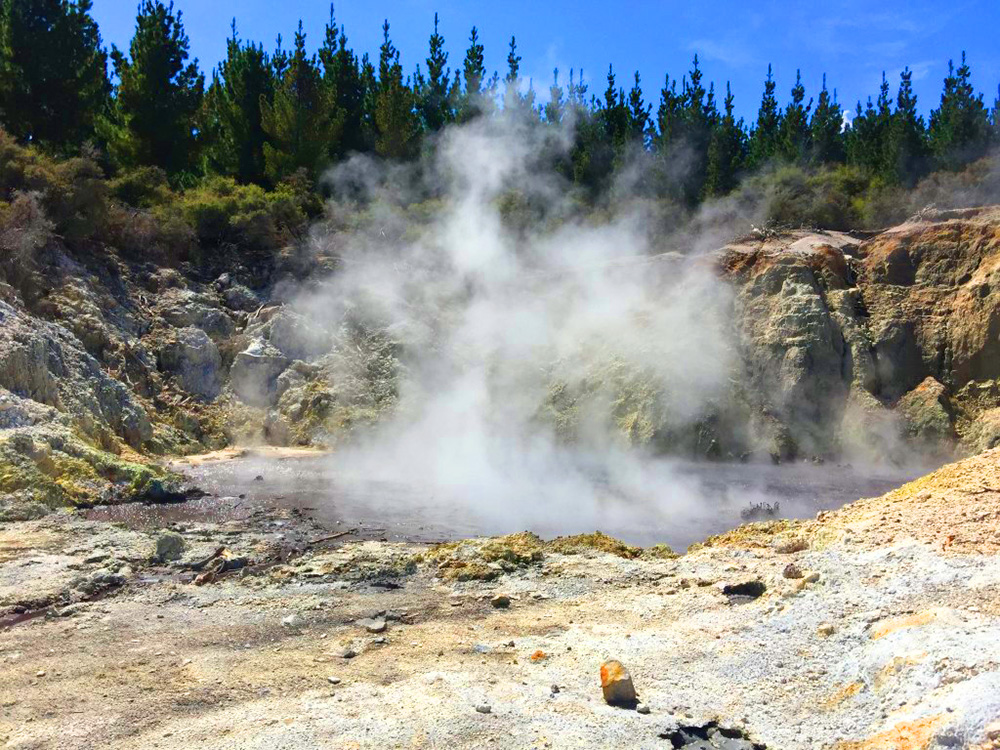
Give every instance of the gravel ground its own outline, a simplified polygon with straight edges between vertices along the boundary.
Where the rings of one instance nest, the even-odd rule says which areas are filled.
[[[261,515],[229,524],[204,524],[180,531],[188,543],[183,558],[172,564],[150,563],[156,534],[66,517],[0,526],[0,611],[9,617],[0,634],[0,742],[11,748],[617,747],[674,748],[679,728],[700,728],[714,722],[768,748],[992,748],[1000,710],[1000,557],[996,556],[1000,510],[1000,452],[994,451],[943,469],[879,499],[862,501],[813,521],[752,525],[711,540],[678,559],[620,556],[582,545],[574,555],[552,550],[522,558],[513,540],[495,542],[506,553],[487,559],[488,543],[471,542],[446,555],[422,545],[338,539],[311,545],[316,532],[303,518]],[[649,713],[610,707],[602,700],[598,667],[610,657],[624,662]],[[255,564],[197,586],[185,566],[219,547]],[[458,580],[479,555],[491,580]],[[44,615],[11,624],[17,610],[51,604]],[[118,576],[92,599],[86,583]],[[385,631],[374,633],[365,618],[385,619]],[[490,605],[498,592],[510,597],[508,609]],[[699,746],[727,747],[721,734]]]

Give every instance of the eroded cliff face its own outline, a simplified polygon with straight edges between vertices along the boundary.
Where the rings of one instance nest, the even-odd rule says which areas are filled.
[[[1000,209],[986,208],[933,214],[866,238],[833,233],[793,233],[730,246],[723,251],[723,271],[737,289],[734,317],[744,368],[745,392],[754,408],[754,438],[777,458],[844,452],[862,458],[901,459],[908,450],[947,452],[957,437],[965,450],[976,451],[996,445],[1000,437],[996,429],[1000,367]]]
[[[75,255],[55,240],[26,268],[9,271],[0,286],[0,514],[35,515],[55,506],[134,499],[143,492],[161,492],[157,470],[148,468],[151,457],[216,448],[234,442],[331,445],[349,439],[357,428],[383,419],[396,408],[404,345],[388,330],[372,330],[351,319],[333,323],[294,303],[284,284],[252,291],[252,279],[238,269],[215,279],[199,278],[195,272],[124,261],[111,250]],[[974,452],[1000,444],[1000,207],[927,214],[898,227],[869,236],[800,231],[741,239],[705,258],[733,290],[730,339],[737,352],[729,392],[684,428],[665,421],[651,380],[618,364],[603,382],[601,366],[588,373],[587,390],[568,400],[565,387],[538,408],[562,431],[579,399],[595,393],[615,408],[614,421],[628,427],[627,441],[642,441],[662,451],[712,458],[835,459],[904,461],[919,453]],[[325,270],[306,284],[321,284]],[[643,262],[677,262],[665,256]]]

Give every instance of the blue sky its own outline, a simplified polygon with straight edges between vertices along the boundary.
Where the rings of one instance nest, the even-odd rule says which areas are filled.
[[[731,80],[739,116],[754,119],[768,62],[773,63],[779,93],[784,101],[800,67],[809,98],[817,94],[824,71],[843,104],[852,111],[857,99],[876,95],[884,69],[894,90],[901,68],[911,66],[921,109],[925,114],[937,102],[948,60],[967,50],[977,89],[992,103],[1000,78],[1000,3],[995,0],[959,0],[949,3],[920,0],[827,0],[821,3],[767,0],[680,2],[671,0],[612,3],[593,0],[524,1],[400,0],[393,2],[358,2],[343,0],[335,5],[338,23],[345,25],[352,48],[377,56],[383,18],[388,18],[407,71],[424,59],[435,10],[440,14],[452,66],[460,66],[471,26],[478,25],[486,50],[488,68],[503,74],[510,35],[517,36],[523,75],[532,78],[541,95],[546,96],[554,66],[560,69],[563,82],[571,67],[584,69],[592,93],[603,93],[608,63],[613,63],[621,85],[631,86],[633,70],[639,69],[648,101],[656,102],[665,72],[679,78],[690,66],[691,57],[698,52],[707,78],[722,88]],[[174,0],[183,13],[193,52],[207,73],[224,54],[231,18],[236,17],[240,36],[271,45],[279,32],[289,44],[299,18],[303,20],[311,48],[320,42],[330,3],[320,0]],[[126,48],[133,31],[137,0],[95,0],[93,9],[106,44]]]

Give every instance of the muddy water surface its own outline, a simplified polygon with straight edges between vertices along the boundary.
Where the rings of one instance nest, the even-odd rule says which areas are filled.
[[[529,529],[545,537],[590,532],[597,529],[642,547],[663,542],[677,550],[748,521],[772,517],[799,518],[813,517],[819,510],[834,509],[859,498],[880,495],[926,472],[927,467],[908,470],[825,464],[769,465],[678,462],[668,463],[670,480],[627,493],[594,476],[592,497],[577,507],[548,503],[543,490],[537,497],[511,496],[509,505],[495,501],[486,505],[458,489],[425,489],[387,481],[348,479],[334,468],[328,456],[317,454],[282,456],[261,452],[223,459],[174,465],[208,495],[178,505],[105,507],[90,511],[91,518],[122,522],[135,527],[155,527],[177,522],[237,520],[266,509],[297,509],[332,531],[359,528],[363,537],[416,541],[438,541],[473,536],[501,534]],[[749,507],[764,503],[778,512],[748,518]]]

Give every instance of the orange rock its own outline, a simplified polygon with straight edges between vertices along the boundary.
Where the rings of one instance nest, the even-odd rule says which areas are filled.
[[[537,662],[545,660],[547,658],[547,654],[541,650],[536,650],[531,656],[530,658],[532,662]]]
[[[944,723],[945,719],[943,715],[927,717],[910,722],[903,722],[886,731],[860,742],[845,742],[839,743],[835,746],[836,750],[923,750],[931,745],[939,727]]]
[[[609,705],[634,708],[638,700],[632,679],[628,671],[620,661],[610,660],[601,665],[600,672],[603,697]]]

